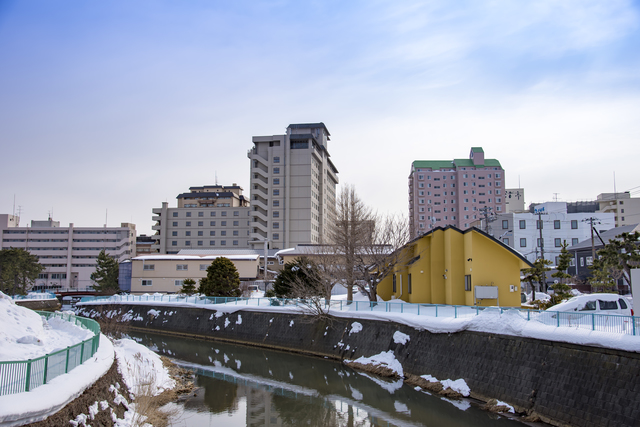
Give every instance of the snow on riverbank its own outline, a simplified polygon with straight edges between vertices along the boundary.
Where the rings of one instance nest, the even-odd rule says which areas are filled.
[[[92,337],[92,332],[74,324],[58,318],[45,319],[34,311],[27,308],[16,305],[11,298],[0,292],[0,361],[12,361],[32,359],[74,345]]]
[[[485,309],[476,316],[474,307],[467,308],[474,314],[455,317],[451,308],[451,315],[437,317],[427,314],[418,314],[403,312],[385,312],[383,303],[372,309],[356,310],[355,303],[347,306],[345,302],[342,309],[331,308],[327,313],[337,317],[353,319],[364,319],[384,321],[391,321],[410,326],[420,331],[424,330],[434,333],[453,333],[467,330],[561,342],[635,352],[640,352],[640,336],[594,330],[577,327],[548,325],[536,320],[527,320],[525,315],[518,310],[507,310],[502,313],[497,309]],[[285,305],[268,305],[263,302],[259,306],[254,299],[234,301],[223,304],[205,304],[201,302],[187,302],[183,299],[167,301],[166,295],[164,300],[153,300],[153,296],[149,296],[150,300],[128,300],[124,297],[116,297],[106,301],[102,300],[78,303],[78,307],[85,307],[88,311],[92,305],[115,304],[140,305],[156,307],[194,307],[216,311],[216,317],[241,311],[257,311],[262,312],[308,314],[309,310],[305,306]],[[446,312],[448,306],[440,306],[441,311]],[[353,333],[361,331],[357,325]],[[407,307],[416,305],[404,303]],[[357,300],[362,297],[359,293]]]
[[[175,382],[170,376],[168,370],[164,366],[159,356],[148,348],[130,339],[122,339],[114,342],[114,346],[118,362],[118,369],[129,389],[132,395],[136,396],[140,394],[148,394],[152,396],[156,396],[165,390],[171,389],[175,387]]]

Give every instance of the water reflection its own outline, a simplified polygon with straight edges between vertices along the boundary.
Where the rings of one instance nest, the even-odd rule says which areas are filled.
[[[132,333],[131,337],[161,354],[166,355],[195,371],[197,385],[202,388],[197,395],[183,402],[182,418],[174,420],[173,425],[204,426],[214,425],[237,426],[440,426],[521,426],[522,424],[481,410],[464,401],[446,399],[413,389],[399,381],[388,381],[366,374],[357,372],[339,363],[323,359],[224,343],[145,333]]]

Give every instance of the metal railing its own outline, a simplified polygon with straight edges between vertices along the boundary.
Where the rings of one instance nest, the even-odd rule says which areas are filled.
[[[529,321],[537,321],[550,326],[579,328],[631,335],[640,335],[640,317],[634,316],[617,315],[577,312],[562,312],[535,310],[528,310],[511,307],[491,307],[433,304],[421,304],[398,302],[381,302],[359,301],[333,300],[328,301],[323,299],[320,303],[324,308],[339,311],[364,311],[409,314],[437,317],[448,317],[459,318],[476,316],[486,310],[495,310],[501,314],[507,311],[516,311],[522,319]],[[226,304],[260,306],[293,306],[308,307],[316,304],[304,299],[229,297],[186,296],[173,294],[171,295],[121,295],[94,297],[83,297],[80,302],[150,302],[185,303],[198,305],[217,304]]]
[[[51,292],[39,292],[37,293],[33,293],[25,295],[15,295],[11,298],[14,300],[28,300],[55,299],[57,298],[55,294]]]
[[[60,312],[51,313],[38,311],[37,313],[46,318],[58,317],[94,332],[94,336],[72,346],[32,359],[20,361],[0,361],[0,396],[17,393],[27,392],[47,383],[58,376],[67,373],[93,356],[98,351],[100,335],[100,326],[96,321]]]

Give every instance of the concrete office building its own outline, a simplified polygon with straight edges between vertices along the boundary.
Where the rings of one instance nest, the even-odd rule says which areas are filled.
[[[482,147],[472,147],[468,159],[438,160],[416,160],[412,164],[409,180],[409,196],[410,226],[412,238],[421,235],[437,227],[455,226],[463,230],[469,228],[472,222],[482,217],[485,211],[492,214],[505,213],[505,173],[498,160],[485,158]]]
[[[242,188],[235,183],[231,186],[213,185],[190,188],[188,193],[182,193],[177,196],[177,207],[170,208],[167,202],[163,202],[161,208],[154,208],[152,219],[156,222],[152,229],[157,231],[152,237],[156,242],[150,250],[155,253],[166,254],[176,254],[183,249],[213,249],[218,247],[249,248],[249,231],[250,211],[249,204],[242,193]]]
[[[265,239],[269,242],[270,248],[277,249],[289,248],[301,243],[321,243],[326,240],[328,229],[334,216],[336,186],[338,182],[338,171],[331,161],[328,149],[330,134],[324,123],[289,124],[285,135],[253,136],[254,147],[248,151],[248,156],[251,161],[251,217],[250,242],[251,246],[257,249],[261,248]]]
[[[31,221],[31,227],[19,227],[19,217],[0,213],[0,249],[12,248],[22,248],[37,256],[44,269],[35,283],[41,289],[54,287],[84,289],[94,284],[90,277],[96,267],[98,254],[104,249],[106,253],[121,262],[136,256],[136,232],[135,225],[123,222],[120,227],[74,227],[73,223],[66,227],[60,227],[60,223],[51,219],[44,221]]]
[[[528,260],[532,262],[541,255],[541,250],[543,246],[545,259],[551,261],[553,265],[557,264],[563,242],[566,241],[569,246],[575,245],[591,236],[591,224],[588,218],[594,218],[594,228],[600,232],[614,227],[614,217],[612,213],[588,212],[568,213],[567,202],[548,202],[535,205],[534,212],[501,214],[496,216],[495,221],[490,222],[489,234],[521,253]],[[480,220],[474,226],[481,227]],[[542,230],[542,239],[539,237]]]

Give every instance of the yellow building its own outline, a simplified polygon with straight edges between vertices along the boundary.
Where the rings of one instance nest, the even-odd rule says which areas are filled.
[[[382,280],[378,287],[377,293],[385,300],[398,299],[411,303],[422,303],[460,305],[506,306],[519,307],[521,302],[520,295],[520,270],[533,267],[522,255],[489,235],[476,228],[470,228],[464,231],[452,226],[439,227],[413,240],[403,247],[394,272]]]

